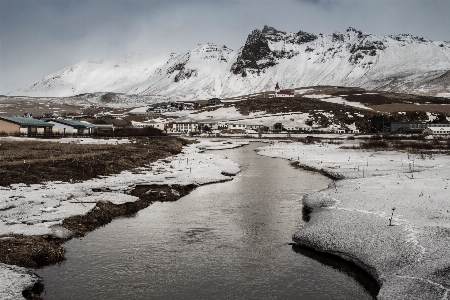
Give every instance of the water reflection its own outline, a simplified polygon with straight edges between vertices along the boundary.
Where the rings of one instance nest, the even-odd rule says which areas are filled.
[[[59,266],[53,266],[37,271],[45,279],[46,291],[45,299],[181,299],[354,299],[374,299],[363,286],[348,275],[305,255],[294,252],[289,244],[292,234],[303,225],[301,199],[304,194],[325,188],[330,181],[320,175],[308,173],[291,167],[286,161],[259,156],[253,151],[259,145],[253,144],[239,149],[213,152],[228,157],[242,166],[242,171],[232,181],[200,187],[188,195],[175,202],[156,203],[137,213],[134,218],[122,218],[89,234],[85,238],[70,241],[66,244],[68,260]]]
[[[354,279],[368,291],[374,298],[378,295],[380,288],[376,280],[371,277],[367,272],[359,267],[355,264],[347,261],[335,255],[327,253],[319,252],[303,246],[293,245],[292,248],[293,251],[300,254],[313,259],[340,272],[345,274]]]

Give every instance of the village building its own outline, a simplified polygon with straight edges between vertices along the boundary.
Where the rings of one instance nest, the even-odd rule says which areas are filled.
[[[198,127],[199,131],[203,132],[206,131],[213,130],[217,130],[219,129],[218,122],[214,121],[209,121],[206,120],[202,121],[198,121]]]
[[[168,111],[167,107],[155,107],[153,110],[154,113],[160,114]]]
[[[183,105],[183,109],[186,110],[193,110],[197,107],[196,104],[188,102],[184,102]]]
[[[59,115],[53,112],[43,112],[42,114],[42,118],[57,118],[58,116]]]
[[[74,135],[89,135],[93,134],[96,129],[95,125],[80,122],[72,120],[60,119],[51,119],[46,121],[46,123],[53,124],[52,131],[53,134]]]
[[[228,123],[225,121],[218,121],[217,124],[217,129],[220,130],[228,129]]]
[[[110,133],[115,131],[116,127],[112,124],[97,124],[95,126],[98,134],[99,133]]]
[[[94,118],[100,119],[104,118],[102,119],[110,119],[112,118],[111,113],[107,112],[102,112],[94,114]]]
[[[246,124],[238,123],[228,123],[228,130],[238,130],[236,129],[246,130],[247,127]]]
[[[262,124],[246,124],[246,127],[247,129],[256,130],[256,131],[264,129],[264,128],[268,126],[266,126]]]
[[[182,133],[197,132],[198,130],[198,124],[195,122],[172,122],[174,123],[169,123],[166,127],[167,132],[176,133]]]
[[[66,119],[84,119],[89,118],[92,116],[85,114],[76,114],[78,115],[72,114],[68,114],[66,117]]]
[[[437,127],[433,126],[428,126],[423,132],[424,134],[441,135],[446,135],[450,134],[450,129],[450,124],[446,124],[449,125],[449,126],[444,127],[442,126]]]
[[[33,118],[0,116],[0,132],[8,134],[34,135],[44,135],[51,134],[54,124],[47,123]]]
[[[401,122],[389,122],[383,118],[378,118],[372,121],[373,127],[375,128],[375,132],[379,133],[382,132],[386,133],[388,132],[396,134],[419,134],[423,133],[426,128],[431,127],[450,127],[450,124],[435,123]]]
[[[299,126],[286,125],[282,127],[288,132],[308,132],[312,130],[312,128],[311,127],[307,125]]]
[[[221,104],[221,100],[218,98],[210,98],[212,99],[208,99],[208,105],[216,105]]]
[[[156,128],[160,130],[164,131],[165,129],[166,124],[162,122],[150,121],[144,122],[140,122],[132,121],[132,126],[135,128],[143,128],[147,127]]]
[[[351,133],[355,134],[360,132],[359,131],[358,129],[351,129],[347,127],[342,127],[334,129],[334,132],[336,133],[349,134],[353,134]]]

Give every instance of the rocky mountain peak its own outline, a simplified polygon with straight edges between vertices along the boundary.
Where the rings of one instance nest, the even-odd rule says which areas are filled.
[[[262,35],[263,34],[267,36],[275,36],[286,35],[286,32],[280,31],[272,27],[265,25],[262,31]]]
[[[255,29],[247,38],[246,42],[240,53],[236,62],[232,66],[231,71],[235,74],[241,74],[244,78],[247,74],[246,69],[251,69],[258,72],[262,69],[275,65],[274,59],[265,34],[261,30]]]

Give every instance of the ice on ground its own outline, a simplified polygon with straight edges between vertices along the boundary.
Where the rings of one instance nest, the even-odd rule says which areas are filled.
[[[448,195],[450,179],[450,157],[445,155],[416,155],[397,152],[342,149],[340,145],[322,143],[306,145],[299,143],[275,143],[259,149],[259,154],[274,157],[281,157],[325,172],[343,180],[335,181],[328,189],[304,197],[303,203],[313,209],[310,222],[294,235],[294,241],[322,251],[330,252],[356,262],[374,276],[382,285],[378,299],[414,299],[428,297],[427,299],[446,299],[450,291],[449,273],[450,263],[450,215]],[[388,225],[393,212],[392,227]],[[428,288],[419,288],[422,284]]]
[[[203,120],[209,120],[213,121],[224,120],[237,119],[245,117],[233,106],[229,107],[218,107],[217,109],[210,111],[199,112],[195,111],[192,112],[187,116],[192,120],[198,121]]]
[[[183,149],[182,153],[141,167],[135,170],[127,171],[112,175],[81,182],[70,183],[66,182],[47,182],[40,184],[27,185],[23,184],[14,184],[7,187],[1,187],[0,200],[0,235],[11,234],[40,235],[54,235],[53,226],[61,223],[63,219],[75,215],[84,215],[94,208],[96,202],[109,201],[115,204],[138,201],[138,198],[127,194],[138,184],[149,184],[153,183],[170,184],[180,184],[184,185],[195,184],[199,185],[217,181],[229,180],[221,173],[234,174],[239,172],[239,166],[233,162],[219,155],[199,153],[205,149],[226,149],[241,146],[247,142],[227,140],[215,141],[204,140],[197,144],[193,144]]]
[[[359,108],[372,110],[372,109],[359,102],[348,101],[344,99],[345,95],[343,95],[340,97],[334,97],[330,95],[327,95],[321,94],[319,95],[306,95],[303,97],[307,98],[311,98],[320,100],[326,102],[340,104],[354,107]]]
[[[10,300],[25,299],[22,295],[22,291],[32,288],[34,284],[38,282],[40,278],[29,270],[21,267],[3,264],[0,263],[0,276],[1,280],[0,289],[0,299],[6,300]]]
[[[230,180],[230,175],[237,174],[240,170],[239,165],[219,155],[201,153],[206,149],[227,149],[241,146],[249,142],[230,140],[202,140],[198,143],[190,145],[184,148],[182,153],[141,167],[134,170],[126,171],[117,174],[75,183],[61,182],[48,182],[30,185],[20,184],[15,184],[5,187],[0,187],[0,236],[6,236],[14,234],[35,235],[46,235],[61,238],[70,236],[72,232],[60,226],[63,220],[71,216],[83,215],[95,208],[97,202],[109,201],[115,204],[138,201],[137,197],[128,194],[137,184],[179,184],[184,185],[193,184],[200,185],[215,182]],[[25,269],[6,265],[0,267],[0,299],[19,299],[13,295],[18,295],[22,292],[23,288],[33,284],[36,278],[31,275],[25,275]],[[101,140],[91,140],[101,142]]]
[[[326,98],[320,99],[321,101],[339,104],[355,107],[365,109],[370,109],[371,111],[371,108],[369,108],[361,103],[357,102],[348,101],[341,97],[333,97],[331,98]]]

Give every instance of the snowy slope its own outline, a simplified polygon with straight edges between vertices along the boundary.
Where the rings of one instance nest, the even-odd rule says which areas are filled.
[[[212,44],[201,45],[185,54],[171,54],[167,61],[144,58],[122,59],[115,61],[84,61],[48,76],[34,84],[10,93],[10,95],[66,97],[84,93],[111,92],[169,98],[177,100],[207,99],[213,97],[224,98],[270,90],[279,82],[282,88],[296,88],[304,86],[327,85],[352,86],[389,91],[436,95],[450,93],[450,43],[432,41],[410,35],[382,36],[367,34],[352,28],[347,29],[345,33],[336,33],[329,35],[316,35],[303,32],[287,33],[265,26],[263,30],[254,30],[248,37],[245,45],[238,50]]]

